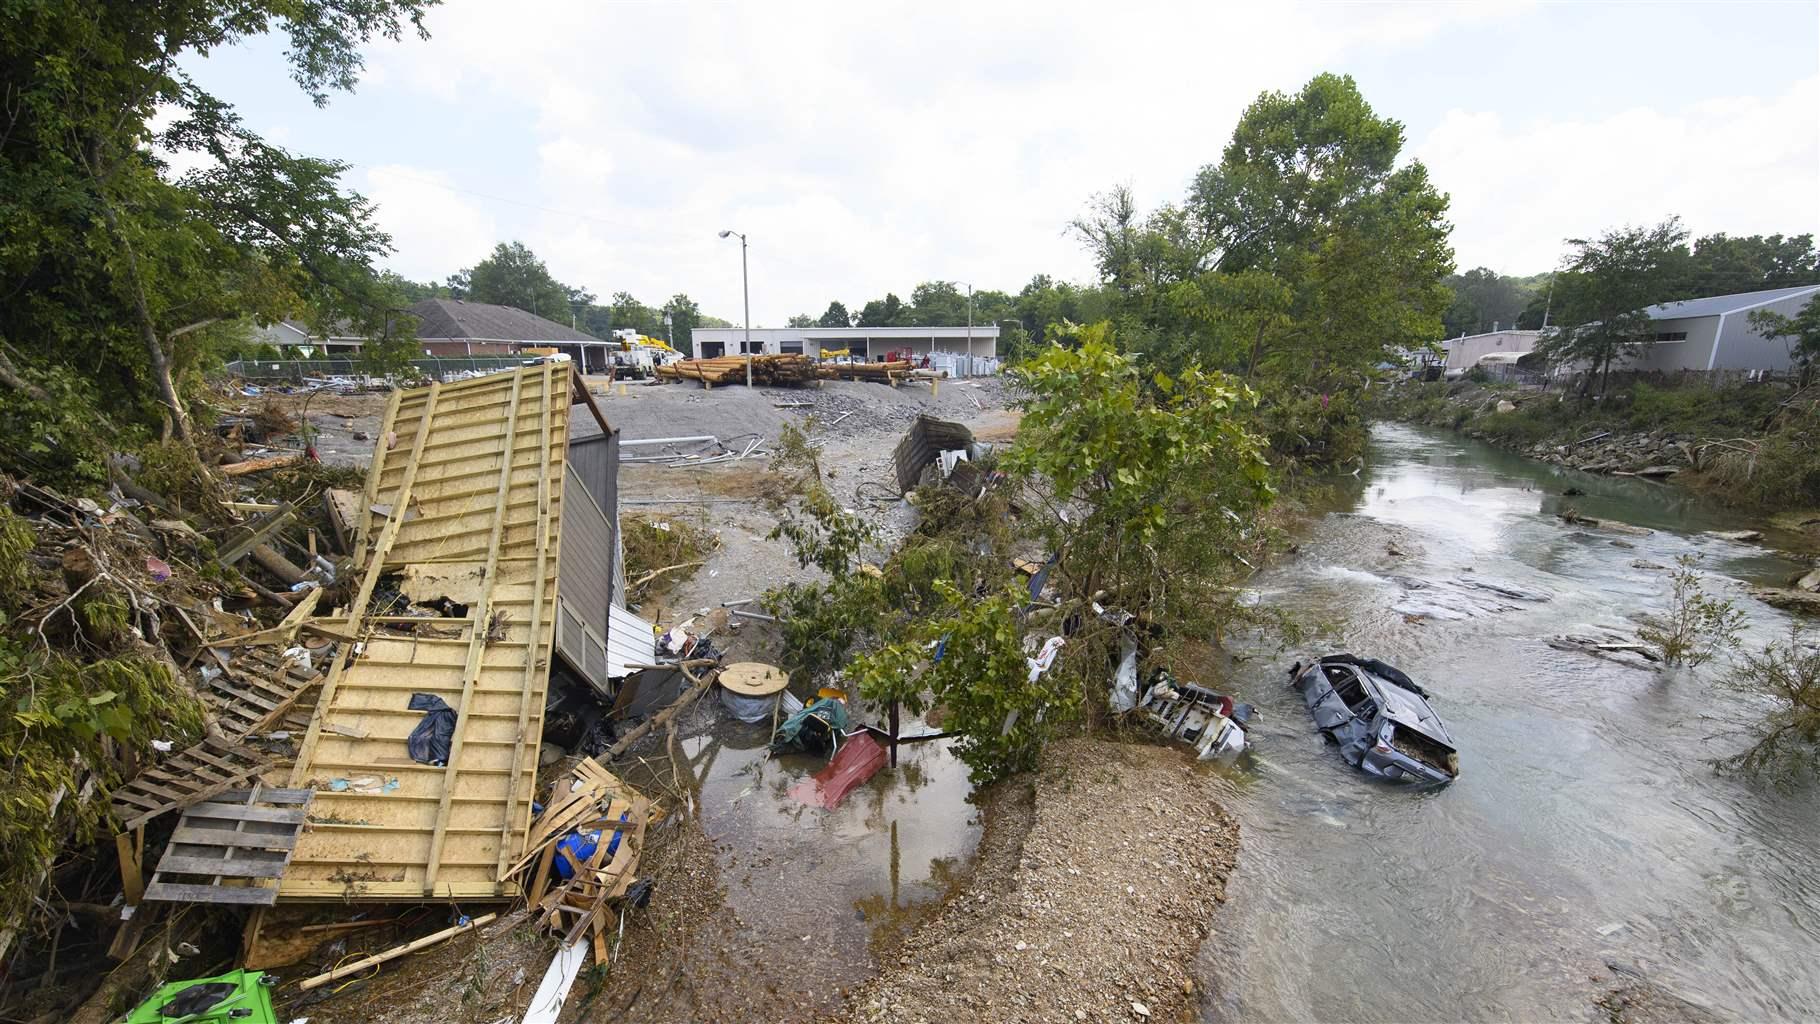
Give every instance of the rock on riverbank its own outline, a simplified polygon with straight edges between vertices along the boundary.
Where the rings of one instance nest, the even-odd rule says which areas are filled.
[[[909,939],[897,963],[855,992],[850,1019],[867,1024],[910,1024],[914,1022],[1156,1021],[1189,1019],[1196,1004],[1194,982],[1186,970],[1209,930],[1236,858],[1238,826],[1217,803],[1215,780],[1178,749],[1077,738],[1050,745],[1022,813],[1006,807],[983,841],[973,884]],[[1028,814],[1028,830],[1018,843],[1016,833],[1019,813]]]

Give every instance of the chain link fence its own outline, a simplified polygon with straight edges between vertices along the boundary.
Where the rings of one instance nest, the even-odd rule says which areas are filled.
[[[313,360],[241,360],[228,363],[223,368],[228,375],[252,381],[302,383],[307,380],[335,377],[362,380],[371,377],[358,359],[317,359]],[[525,357],[496,356],[492,357],[427,357],[410,360],[411,365],[423,376],[433,380],[447,381],[521,366],[530,360]]]

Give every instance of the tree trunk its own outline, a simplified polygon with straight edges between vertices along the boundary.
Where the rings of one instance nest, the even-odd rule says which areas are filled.
[[[191,439],[189,424],[171,375],[169,360],[155,328],[138,268],[136,252],[120,228],[117,216],[110,201],[97,190],[103,218],[124,256],[138,334],[147,352],[148,362],[162,402],[170,410],[172,435],[188,444]]]
[[[1264,324],[1259,324],[1251,351],[1246,374],[1247,382],[1251,379],[1255,370],[1258,360],[1265,329]]]

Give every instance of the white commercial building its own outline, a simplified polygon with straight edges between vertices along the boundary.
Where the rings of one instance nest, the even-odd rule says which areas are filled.
[[[1440,343],[1445,353],[1445,368],[1449,371],[1466,371],[1479,364],[1484,357],[1492,355],[1512,355],[1519,356],[1533,352],[1541,335],[1540,331],[1512,329],[1496,331],[1444,340]]]
[[[893,359],[952,361],[964,356],[969,363],[990,364],[991,368],[975,367],[969,371],[957,371],[955,375],[974,375],[996,371],[998,327],[994,325],[923,327],[781,328],[753,328],[750,332],[751,354],[798,353],[821,359],[824,353],[846,351],[854,361],[877,362]],[[694,358],[713,358],[746,354],[746,330],[735,328],[695,328],[691,331]]]
[[[1788,339],[1767,339],[1750,324],[1749,314],[1760,309],[1792,317],[1820,294],[1819,284],[1700,298],[1656,305],[1643,310],[1653,323],[1653,343],[1642,347],[1622,369],[1652,371],[1758,371],[1789,372],[1794,362]]]

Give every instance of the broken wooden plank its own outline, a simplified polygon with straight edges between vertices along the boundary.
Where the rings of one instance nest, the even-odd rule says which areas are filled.
[[[465,932],[472,931],[492,922],[498,916],[492,912],[464,923],[450,927],[385,951],[335,968],[330,971],[307,979],[300,983],[299,989],[307,991],[337,979],[351,976],[374,966],[450,939]]]
[[[216,558],[217,563],[223,566],[232,566],[245,556],[256,546],[265,544],[271,536],[288,521],[293,512],[293,507],[287,502],[277,511],[263,515],[239,528],[245,531],[239,540],[221,549]]]
[[[295,451],[266,457],[251,459],[219,467],[225,476],[234,477],[285,467],[303,462],[307,456],[305,452]]]

